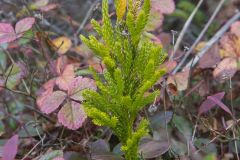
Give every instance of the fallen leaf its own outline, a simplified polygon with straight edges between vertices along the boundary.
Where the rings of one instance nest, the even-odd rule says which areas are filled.
[[[7,141],[4,145],[3,147],[2,156],[3,160],[14,160],[18,150],[18,146],[19,136],[17,135],[15,135],[8,140]]]
[[[240,37],[238,37],[231,33],[226,33],[220,40],[220,45],[222,48],[221,52],[220,52],[222,57],[239,57],[240,55]]]
[[[231,27],[230,32],[234,34],[240,38],[240,21],[237,21],[231,25]]]
[[[199,62],[199,67],[203,69],[207,68],[211,68],[213,67],[221,61],[221,58],[219,52],[219,46],[216,44],[215,44],[204,54],[203,58],[202,56]]]
[[[67,95],[64,92],[60,91],[51,92],[50,90],[47,90],[47,92],[45,92],[45,95],[43,95],[37,98],[37,104],[40,110],[44,113],[49,114],[56,110],[63,102],[65,99]]]
[[[156,114],[153,116],[149,117],[150,125],[153,130],[158,130],[160,128],[164,128],[166,127],[166,123],[169,123],[173,116],[173,112],[169,111],[166,111],[166,113],[164,112],[160,112]]]
[[[103,139],[100,139],[96,141],[89,144],[89,145],[91,152],[91,153],[96,154],[106,153],[110,152],[110,148],[109,143],[105,142],[107,141]]]
[[[223,82],[231,77],[233,77],[237,71],[238,67],[237,60],[236,58],[229,57],[224,59],[217,65],[218,66],[214,69],[213,73],[213,77],[220,82]]]
[[[67,102],[60,110],[58,114],[58,120],[61,124],[69,129],[73,130],[77,130],[79,128],[83,125],[83,123],[87,117],[86,113],[85,113],[83,108],[81,104],[73,101],[71,102]]]
[[[167,84],[175,84],[173,85],[177,86],[177,90],[179,91],[183,91],[187,89],[188,85],[189,74],[190,70],[188,69],[182,72],[177,73],[174,75],[169,76],[167,82]]]
[[[168,141],[161,141],[153,140],[149,140],[144,142],[139,146],[139,152],[143,157],[145,159],[155,158],[160,156],[168,151],[170,147],[170,143],[169,145]]]
[[[60,55],[64,54],[71,48],[72,44],[71,40],[69,38],[65,37],[60,37],[58,38],[57,38],[53,40],[52,41],[55,46],[56,46],[57,50],[57,51]]]

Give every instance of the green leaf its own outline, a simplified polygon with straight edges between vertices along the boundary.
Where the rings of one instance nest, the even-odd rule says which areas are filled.
[[[177,129],[183,134],[186,139],[186,140],[190,140],[192,135],[192,127],[190,123],[185,118],[181,116],[174,115],[173,118],[173,122]]]

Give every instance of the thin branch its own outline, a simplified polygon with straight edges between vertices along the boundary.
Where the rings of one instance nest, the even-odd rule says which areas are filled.
[[[240,13],[238,10],[237,13],[229,20],[227,22],[212,38],[208,41],[203,49],[183,68],[185,69],[189,69],[193,67],[197,64],[201,57],[203,57],[206,52],[211,48],[213,44],[217,42],[221,37],[229,28],[232,24],[233,23],[240,18]]]
[[[96,0],[90,7],[85,17],[79,27],[77,31],[76,30],[76,35],[80,34],[80,33],[86,24],[89,19],[89,18],[92,14],[94,9],[99,2],[99,0]]]
[[[171,56],[170,55],[170,59],[173,59],[174,56],[179,47],[182,40],[185,34],[193,19],[197,12],[204,0],[200,0],[195,8],[189,17],[184,25],[182,30],[178,38],[174,47],[174,49]]]
[[[226,0],[221,0],[215,10],[213,14],[203,29],[198,37],[190,48],[187,52],[184,57],[175,69],[174,68],[173,74],[177,73],[179,69],[180,69],[191,53],[196,46],[202,38],[208,29],[209,27],[212,23],[216,16],[219,12],[223,5]]]
[[[212,139],[206,144],[202,147],[195,151],[194,154],[196,154],[201,151],[201,150],[205,148],[210,144],[214,142],[220,135],[215,136],[213,139]],[[238,125],[239,121],[240,123],[240,119],[237,120],[233,122],[235,123],[230,124],[225,130],[225,132],[229,131],[231,129],[235,126]]]

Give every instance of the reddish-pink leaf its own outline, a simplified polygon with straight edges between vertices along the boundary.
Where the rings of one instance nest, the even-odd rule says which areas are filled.
[[[83,123],[87,117],[85,112],[84,111],[84,110],[80,103],[78,103],[73,101],[71,102],[67,102],[61,109],[58,114],[58,121],[64,126],[72,130],[75,130],[79,128],[83,125]]]
[[[60,89],[64,90],[68,90],[68,87],[69,85],[73,80],[75,76],[74,70],[74,66],[70,64],[71,65],[67,65],[64,69],[63,73],[56,79],[56,83]]]
[[[48,92],[53,92],[54,84],[55,86],[56,80],[54,79],[52,79],[43,84],[41,88],[38,90],[37,95],[40,96],[46,95],[50,93]]]
[[[88,78],[84,78],[80,76],[79,76],[75,78],[74,79],[71,83],[70,82],[68,93],[69,96],[71,96],[71,98],[78,101],[82,101],[83,99],[82,95],[82,91],[85,89],[89,89],[96,90],[97,88],[95,84],[94,80]]]
[[[201,115],[202,113],[206,113],[207,112],[216,106],[216,104],[218,105],[227,112],[231,114],[231,112],[225,105],[224,107],[221,101],[223,98],[225,93],[223,92],[222,92],[209,96],[208,97],[201,105],[199,109],[198,114]]]
[[[12,137],[4,144],[3,149],[3,160],[14,160],[17,153],[18,147],[19,136],[17,135],[15,135]]]
[[[240,21],[238,21],[234,23],[231,25],[231,31],[230,29],[231,33],[232,33],[239,37],[240,37]]]
[[[67,94],[61,91],[57,91],[53,92],[49,89],[50,90],[46,90],[43,95],[37,98],[37,104],[39,108],[42,112],[47,114],[51,113],[57,109],[62,103],[65,99],[67,95],[65,95]]]
[[[5,23],[0,23],[0,44],[5,43],[11,42],[17,39],[17,37],[15,33],[14,29],[11,24]]]
[[[152,0],[152,3],[153,9],[159,11],[164,14],[170,14],[174,12],[175,8],[175,4],[173,0]]]
[[[15,30],[16,34],[20,34],[20,35],[25,32],[32,28],[32,27],[35,22],[35,18],[33,17],[28,17],[23,19],[19,21],[18,21],[15,27]]]

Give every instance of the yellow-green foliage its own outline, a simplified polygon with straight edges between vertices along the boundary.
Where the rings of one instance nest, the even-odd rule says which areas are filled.
[[[142,5],[141,0],[129,0],[127,5],[125,0],[115,0],[115,8],[116,6],[118,20],[115,26],[113,26],[109,17],[108,8],[108,0],[103,0],[102,6],[103,24],[101,27],[95,20],[92,20],[92,24],[97,32],[102,38],[104,42],[97,40],[93,35],[88,38],[81,36],[82,41],[90,47],[103,61],[106,67],[102,78],[93,70],[93,75],[99,90],[97,92],[92,90],[85,90],[83,94],[86,100],[84,104],[88,116],[92,118],[94,123],[98,125],[110,127],[118,137],[123,144],[122,149],[125,153],[125,158],[128,160],[138,160],[138,143],[141,137],[148,133],[147,127],[149,122],[143,118],[139,124],[138,127],[134,128],[135,121],[140,110],[145,106],[153,102],[159,91],[145,94],[157,81],[164,73],[164,71],[158,67],[164,60],[166,56],[161,46],[153,43],[147,38],[143,36],[144,29],[147,23],[150,10],[150,0],[145,0]]]

